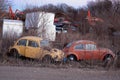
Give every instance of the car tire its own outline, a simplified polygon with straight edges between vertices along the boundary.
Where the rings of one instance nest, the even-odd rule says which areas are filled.
[[[19,58],[20,55],[19,54],[17,50],[15,49],[11,49],[13,50],[10,50],[9,56],[16,57],[14,58]]]
[[[71,61],[76,61],[76,57],[74,55],[70,55],[69,57],[68,55],[68,60]]]
[[[104,62],[103,66],[107,68],[110,68],[108,67],[112,66],[114,60],[112,56],[110,55],[106,56],[105,55]]]
[[[49,55],[45,55],[42,59],[42,63],[46,64],[50,64],[54,61],[52,57]]]

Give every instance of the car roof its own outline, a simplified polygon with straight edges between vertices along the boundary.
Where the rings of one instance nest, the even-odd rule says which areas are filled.
[[[44,40],[42,38],[35,36],[26,36],[19,38],[22,39],[33,40],[37,41]]]
[[[93,41],[87,40],[79,40],[72,43],[77,44],[81,44],[79,43],[88,44],[97,44]]]

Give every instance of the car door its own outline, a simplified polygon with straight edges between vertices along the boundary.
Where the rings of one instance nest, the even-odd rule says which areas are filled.
[[[25,56],[31,58],[39,58],[40,57],[39,53],[40,51],[39,43],[35,42],[37,41],[28,40],[28,44],[27,44],[25,52]]]
[[[77,44],[74,48],[74,53],[76,53],[77,57],[78,55],[79,60],[84,59],[85,53],[85,49],[84,44]]]
[[[26,39],[22,39],[18,41],[16,47],[20,48],[19,49],[19,54],[24,56],[25,54],[25,52],[27,41]]]
[[[92,49],[92,44],[85,44],[85,60],[89,60],[93,59],[93,53],[94,51]]]
[[[99,55],[99,49],[98,51],[95,44],[86,44],[85,49],[85,59],[88,60],[94,60],[98,59]]]

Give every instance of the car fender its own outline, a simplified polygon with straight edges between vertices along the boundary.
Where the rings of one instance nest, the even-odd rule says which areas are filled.
[[[42,53],[41,57],[40,55],[39,58],[41,61],[42,59],[45,55],[50,55],[51,56],[49,51],[45,50],[43,50]]]
[[[12,49],[16,49],[18,52],[19,54],[20,52],[19,48],[14,46],[15,47],[10,47],[9,49],[9,53]]]
[[[106,55],[110,55],[114,58],[113,59],[115,58],[115,54],[106,52],[102,55],[101,61],[102,59],[103,61]]]
[[[70,51],[67,55],[67,57],[70,55],[75,55],[77,60],[79,60],[79,58],[78,54],[71,52]]]
[[[111,55],[114,59],[115,57],[115,55],[110,49],[106,48],[99,48],[99,50],[101,54],[100,60],[103,60],[106,55]]]

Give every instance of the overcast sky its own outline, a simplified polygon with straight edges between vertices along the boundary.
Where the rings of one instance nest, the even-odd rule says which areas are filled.
[[[94,0],[9,0],[12,4],[14,11],[16,9],[20,9],[21,10],[25,8],[27,4],[28,5],[39,6],[51,3],[52,4],[56,5],[62,3],[66,3],[68,5],[72,6],[76,8],[84,6],[90,1],[96,1]]]

